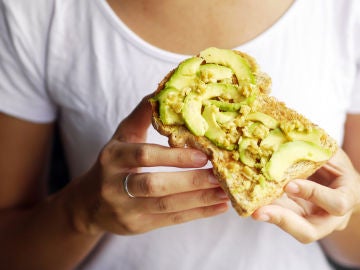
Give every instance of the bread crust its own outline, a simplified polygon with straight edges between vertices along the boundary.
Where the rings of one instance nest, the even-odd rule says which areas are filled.
[[[300,161],[289,168],[286,172],[286,176],[284,180],[280,181],[267,180],[261,187],[254,181],[244,176],[243,171],[245,165],[238,160],[233,158],[233,152],[218,147],[205,137],[192,134],[184,125],[164,125],[160,119],[159,114],[159,103],[150,97],[150,101],[152,108],[152,124],[159,133],[168,137],[168,142],[171,147],[189,147],[197,149],[205,153],[209,158],[213,166],[213,171],[219,181],[222,188],[230,198],[232,205],[240,216],[249,216],[259,207],[270,203],[282,195],[284,186],[291,180],[297,178],[302,179],[306,179],[322,166],[325,162]],[[253,58],[241,52],[235,51],[248,60],[256,74],[257,82],[261,93],[255,98],[259,105],[259,111],[268,114],[280,122],[285,121],[297,120],[307,126],[317,126],[299,113],[287,107],[284,103],[269,95],[271,84],[270,78],[264,73],[259,72],[256,62]],[[329,149],[334,154],[337,149],[337,145],[334,139],[333,139],[324,132],[321,138],[321,145]],[[165,77],[159,84],[157,89],[152,96],[153,97],[163,89],[166,83],[175,71],[175,69],[168,73]]]

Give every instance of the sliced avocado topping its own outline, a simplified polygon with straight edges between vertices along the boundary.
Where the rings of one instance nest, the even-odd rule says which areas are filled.
[[[260,147],[274,151],[276,151],[280,145],[286,142],[287,140],[285,136],[279,128],[273,129],[275,130],[270,131],[269,135],[262,140],[260,144]]]
[[[232,84],[232,78],[234,74],[232,70],[230,68],[216,64],[205,64],[200,66],[198,75],[202,81],[206,83],[212,82],[213,83],[220,82]]]
[[[215,116],[216,120],[217,123],[222,124],[224,124],[233,121],[239,114],[235,112],[230,112],[224,111],[226,112],[220,112],[219,109],[221,109],[217,107],[218,109],[218,111]]]
[[[243,138],[240,142],[239,147],[239,151],[240,155],[239,156],[241,161],[246,165],[250,167],[254,167],[256,162],[256,160],[249,150],[250,147],[257,144],[257,140],[252,138]]]
[[[299,141],[285,143],[279,146],[278,150],[274,152],[268,163],[264,166],[264,174],[268,176],[272,180],[278,181],[282,181],[287,169],[297,162],[306,160],[316,162],[321,162],[327,160],[331,157],[331,151],[311,142]]]
[[[180,90],[184,89],[186,87],[194,87],[196,83],[197,76],[196,75],[202,62],[205,61],[201,58],[197,57],[192,57],[182,62],[174,72],[170,79],[169,79],[165,85],[165,88],[174,88]]]
[[[220,110],[230,112],[235,112],[240,110],[241,106],[246,105],[246,102],[232,103],[223,101],[215,100],[210,100],[210,103],[218,107],[219,107]]]
[[[210,106],[205,106],[204,109],[202,116],[206,120],[208,124],[208,128],[206,132],[205,131],[205,136],[210,140],[216,145],[226,149],[230,150],[234,149],[234,145],[230,144],[229,145],[225,145],[225,141],[226,135],[225,131],[221,128],[216,120],[218,114],[220,114],[219,110],[216,106],[208,105]]]
[[[199,91],[203,97],[203,101],[204,100],[210,99],[215,97],[219,97],[223,99],[237,101],[244,100],[244,98],[239,91],[237,86],[231,84],[217,83],[209,83],[204,86],[204,93],[201,93],[201,90]]]
[[[302,119],[293,119],[289,121],[279,121],[266,113],[260,112],[259,104],[256,100],[260,94],[260,89],[255,83],[256,65],[233,51],[214,48],[209,48],[199,53],[199,57],[193,57],[181,63],[171,76],[163,89],[151,100],[159,102],[159,112],[160,120],[166,125],[185,125],[195,136],[204,136],[221,149],[232,151],[231,155],[234,160],[240,160],[243,164],[243,171],[245,176],[263,186],[266,180],[282,181],[287,169],[297,162],[305,160],[317,162],[326,160],[331,156],[331,151],[321,146],[323,131],[307,123],[302,123]]]
[[[182,116],[188,129],[195,135],[198,136],[204,136],[205,133],[209,126],[206,120],[202,117],[201,113],[202,109],[202,97],[199,95],[193,92],[191,92],[191,93],[187,95],[184,101],[184,105],[182,111]]]
[[[220,49],[213,47],[204,50],[200,53],[200,57],[204,59],[208,63],[215,63],[231,68],[234,72],[239,82],[245,82],[253,84],[255,83],[255,78],[252,72],[249,64],[246,59],[241,56],[233,51],[232,50]]]
[[[279,124],[277,120],[276,120],[272,117],[264,113],[260,112],[253,112],[255,113],[251,113],[246,116],[246,119],[252,121],[258,121],[262,123],[266,126],[272,129],[275,129]]]
[[[239,93],[236,86],[232,85],[225,84],[219,83],[211,83],[205,85],[202,92],[201,89],[197,92],[191,92],[186,96],[182,110],[182,116],[188,129],[193,132],[197,136],[204,136],[205,133],[209,125],[206,121],[202,116],[202,109],[203,101],[215,97],[221,97],[233,99],[242,99],[242,97]]]
[[[316,144],[321,145],[321,138],[323,134],[322,133],[320,129],[315,128],[310,131],[298,131],[294,130],[287,133],[286,136],[292,141],[299,141],[297,140],[312,142]]]
[[[163,123],[167,125],[172,125],[176,124],[179,125],[184,124],[184,121],[180,113],[175,112],[174,107],[177,104],[182,104],[184,98],[178,90],[174,88],[167,88],[160,92],[161,93],[157,96],[157,100],[158,100],[160,104],[159,109],[160,118]]]

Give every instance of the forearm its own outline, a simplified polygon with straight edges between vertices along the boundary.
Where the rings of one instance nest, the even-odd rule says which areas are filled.
[[[72,217],[73,213],[69,213],[69,201],[71,198],[72,186],[48,198],[35,206],[25,210],[8,210],[0,212],[0,265],[6,269],[73,269],[91,250],[101,237],[100,233],[92,236],[83,234],[77,231],[73,225]]]
[[[353,267],[357,269],[360,267],[360,258],[359,254],[360,246],[360,209],[357,209],[356,213],[354,213],[348,225],[344,230],[335,232],[325,238],[321,240],[321,244],[328,256],[336,262],[344,266]]]

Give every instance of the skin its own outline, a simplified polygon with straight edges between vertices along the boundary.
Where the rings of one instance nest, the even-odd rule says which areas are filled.
[[[145,97],[135,110],[120,123],[113,137],[102,149],[95,164],[84,174],[73,180],[62,190],[51,196],[46,196],[44,179],[54,124],[35,124],[0,113],[0,179],[6,179],[0,183],[0,264],[8,269],[72,269],[87,255],[106,232],[127,235],[142,233],[162,227],[220,214],[228,210],[228,200],[209,170],[200,168],[208,161],[205,155],[193,149],[172,149],[162,146],[144,143],[146,130],[150,124],[150,108]],[[150,43],[167,50],[190,55],[207,46],[231,47],[250,40],[268,28],[287,10],[292,1],[221,1],[218,9],[212,9],[208,1],[169,1],[108,1],[112,8],[133,30]],[[289,184],[286,189],[289,198],[257,210],[253,217],[273,223],[304,243],[321,239],[326,251],[339,261],[360,265],[353,251],[359,250],[360,236],[355,230],[360,224],[355,210],[359,205],[360,183],[358,174],[341,150],[338,155],[314,178],[326,185],[306,180],[296,180],[291,183],[297,185],[299,191]],[[359,160],[360,147],[356,139],[360,131],[359,117],[348,116],[344,147],[352,160]],[[186,172],[147,173],[143,174],[137,173],[139,167],[166,166],[194,169]],[[122,181],[129,173],[129,189],[137,198],[129,198],[124,191]],[[232,24],[238,19],[240,15],[249,23],[238,30]],[[348,248],[339,239],[344,236],[351,239],[352,247]],[[198,10],[202,10],[203,17],[198,18]],[[254,17],[250,15],[255,9],[259,10]],[[305,225],[310,230],[298,230]],[[183,42],[190,37],[193,43]],[[339,229],[344,229],[336,234],[330,234]],[[176,23],[185,16],[182,24]],[[202,30],[211,28],[215,32]],[[187,12],[173,12],[186,9]],[[236,16],[230,10],[236,9]],[[204,19],[212,16],[210,22]],[[228,31],[221,31],[225,26]],[[354,164],[358,169],[360,164]]]

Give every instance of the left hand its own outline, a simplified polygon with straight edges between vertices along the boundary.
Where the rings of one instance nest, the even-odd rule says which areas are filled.
[[[334,231],[344,229],[347,225],[352,214],[360,205],[360,175],[354,168],[350,160],[343,150],[340,149],[332,159],[321,168],[310,178],[312,180],[297,179],[290,182],[284,187],[285,195],[271,204],[260,208],[255,211],[252,216],[255,220],[266,221],[276,225],[293,236],[299,241],[303,243],[309,243],[320,239],[328,235]]]

